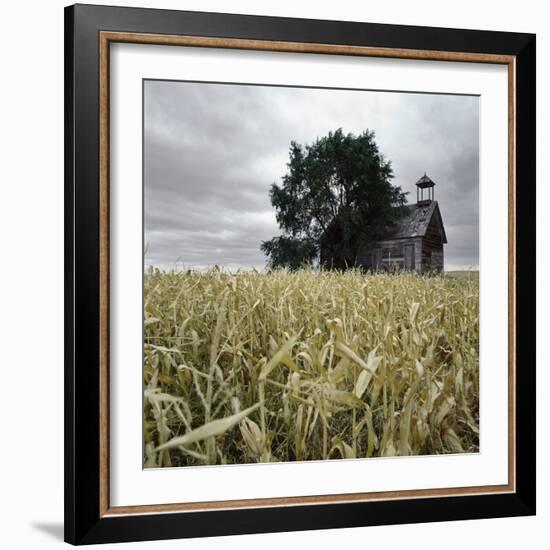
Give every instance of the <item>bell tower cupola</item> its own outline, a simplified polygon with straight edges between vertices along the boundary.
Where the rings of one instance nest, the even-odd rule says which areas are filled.
[[[435,183],[425,174],[416,182],[417,190],[417,202],[418,206],[424,206],[430,204],[434,199],[434,191]]]

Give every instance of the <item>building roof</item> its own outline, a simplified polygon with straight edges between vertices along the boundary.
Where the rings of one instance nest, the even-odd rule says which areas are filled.
[[[414,184],[420,188],[426,188],[435,186],[435,183],[425,174]]]
[[[410,204],[405,206],[406,212],[404,216],[398,221],[396,226],[388,229],[382,240],[387,239],[394,239],[416,237],[424,237],[433,216],[440,227],[443,242],[447,243],[445,232],[437,201],[424,201],[420,203]]]

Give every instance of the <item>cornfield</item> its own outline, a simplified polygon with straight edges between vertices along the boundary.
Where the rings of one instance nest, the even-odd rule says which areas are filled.
[[[366,274],[353,270],[338,272],[312,270],[260,272],[255,270],[232,273],[216,268],[207,271],[164,271],[150,268],[144,276],[144,467],[170,467],[212,464],[230,464],[479,452],[479,285],[477,275],[424,277],[413,274]]]

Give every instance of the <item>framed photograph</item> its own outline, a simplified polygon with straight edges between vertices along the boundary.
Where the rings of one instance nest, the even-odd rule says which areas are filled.
[[[66,192],[65,539],[72,544],[82,544],[529,515],[535,511],[535,36],[528,34],[82,5],[65,10],[65,188]]]

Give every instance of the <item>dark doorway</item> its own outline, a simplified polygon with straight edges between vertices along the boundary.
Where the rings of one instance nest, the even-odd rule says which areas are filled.
[[[404,266],[406,270],[414,270],[415,266],[415,244],[404,244]]]

